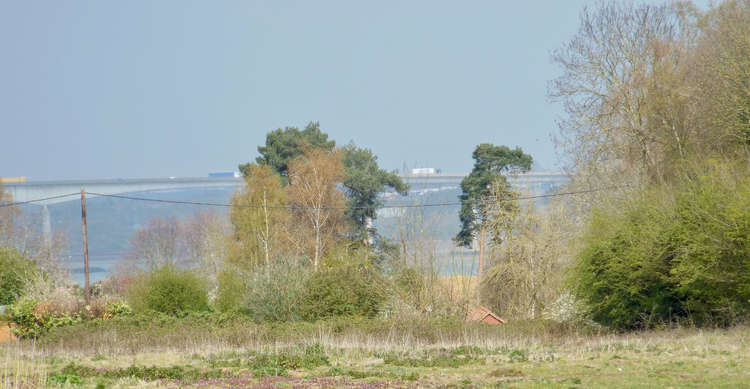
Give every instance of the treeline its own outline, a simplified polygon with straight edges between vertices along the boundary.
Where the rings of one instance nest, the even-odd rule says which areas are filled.
[[[481,305],[510,320],[545,320],[577,326],[629,330],[665,325],[730,326],[750,320],[750,144],[750,0],[732,0],[703,11],[689,2],[649,5],[605,1],[583,9],[579,32],[552,54],[562,73],[550,83],[549,97],[565,108],[557,141],[572,179],[567,196],[556,197],[542,211],[520,201],[505,176],[529,170],[533,159],[520,149],[481,143],[474,151],[474,170],[462,181],[461,209],[455,221],[462,227],[453,244],[479,249],[479,266],[474,277],[441,275],[434,240],[425,234],[418,208],[404,213],[398,224],[399,240],[389,243],[373,226],[384,190],[405,194],[408,189],[395,173],[381,169],[373,152],[352,144],[338,146],[313,122],[302,130],[290,127],[269,132],[255,162],[239,165],[247,184],[233,196],[229,221],[206,212],[187,220],[156,219],[134,235],[128,260],[110,279],[96,286],[91,306],[81,306],[81,292],[66,285],[54,270],[49,243],[19,245],[19,228],[0,223],[0,236],[15,236],[1,243],[0,260],[11,272],[3,272],[0,297],[24,336],[37,336],[55,323],[152,311],[178,316],[194,310],[242,315],[256,321],[311,321],[346,316],[414,321],[428,317],[462,320],[469,309]],[[0,220],[14,220],[13,207],[0,208]]]
[[[467,299],[456,286],[441,281],[436,270],[425,271],[419,262],[405,259],[420,256],[411,241],[404,238],[399,246],[383,238],[373,226],[384,191],[389,190],[405,195],[408,189],[395,172],[381,170],[373,153],[352,143],[339,147],[313,122],[302,130],[290,127],[269,132],[255,162],[240,165],[246,184],[233,195],[228,220],[218,213],[202,211],[187,219],[154,218],[133,235],[129,251],[108,279],[93,285],[91,302],[84,302],[82,290],[63,277],[53,278],[37,267],[35,258],[12,251],[13,256],[0,258],[9,268],[18,269],[1,288],[6,289],[9,319],[17,324],[13,332],[23,337],[40,336],[56,326],[74,324],[91,319],[107,319],[120,315],[159,313],[178,316],[193,312],[214,312],[219,314],[242,315],[257,322],[312,321],[342,316],[415,318],[427,311],[437,317],[462,317]]]
[[[609,1],[583,10],[577,35],[554,53],[553,58],[562,70],[562,75],[550,83],[550,97],[562,103],[568,115],[561,121],[559,144],[566,153],[576,188],[609,188],[579,200],[578,212],[586,222],[574,260],[569,285],[587,315],[600,324],[622,329],[641,328],[677,322],[692,325],[730,325],[748,320],[750,313],[750,215],[747,210],[750,199],[750,4],[748,0],[726,1],[704,12],[689,2],[677,2],[664,5],[636,5]]]

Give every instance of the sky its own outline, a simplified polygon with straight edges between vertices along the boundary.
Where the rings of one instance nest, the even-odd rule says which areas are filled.
[[[199,177],[211,172],[236,170],[238,164],[255,159],[268,131],[287,126],[303,127],[313,120],[339,144],[353,143],[372,149],[387,170],[431,166],[446,172],[468,172],[472,166],[471,152],[480,142],[517,146],[533,156],[540,171],[560,168],[552,136],[563,109],[547,100],[547,83],[561,72],[550,60],[550,53],[575,34],[584,0],[512,1],[262,1],[79,1],[0,1],[0,177],[26,176],[30,180],[175,177]]]

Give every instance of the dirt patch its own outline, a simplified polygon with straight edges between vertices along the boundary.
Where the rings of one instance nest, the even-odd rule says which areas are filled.
[[[9,328],[8,323],[0,321],[0,343],[8,342],[16,339],[15,338],[11,333]]]

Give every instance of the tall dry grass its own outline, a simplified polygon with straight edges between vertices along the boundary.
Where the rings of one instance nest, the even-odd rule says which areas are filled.
[[[15,341],[0,344],[0,353],[2,360],[0,363],[0,389],[33,388],[45,386],[47,379],[47,372],[43,362],[43,357],[46,353],[42,350],[38,348],[36,342],[32,341]]]

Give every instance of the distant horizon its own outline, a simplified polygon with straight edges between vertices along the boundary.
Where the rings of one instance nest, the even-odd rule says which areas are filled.
[[[228,177],[211,177],[207,174],[214,173],[233,173],[239,171],[227,171],[216,170],[208,172],[204,175],[182,176],[171,176],[161,177],[157,176],[145,177],[103,177],[81,178],[67,178],[45,179],[35,179],[31,177],[23,176],[10,177],[6,176],[0,176],[0,180],[9,178],[14,179],[24,177],[26,183],[43,182],[72,182],[87,181],[110,180],[139,180],[184,179],[196,179],[207,178],[205,179],[230,178]],[[427,175],[467,175],[470,171],[443,171],[439,173],[404,173],[397,170],[398,175],[418,175],[422,174]],[[567,175],[565,171],[561,169],[553,170],[544,170],[532,168],[528,173],[520,173],[521,175],[531,173],[559,173]],[[12,185],[18,182],[11,183],[3,183],[3,185]]]

